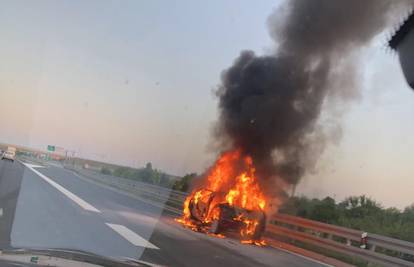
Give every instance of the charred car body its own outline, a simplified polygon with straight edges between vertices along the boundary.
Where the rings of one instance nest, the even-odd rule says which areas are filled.
[[[210,233],[219,234],[226,232],[238,232],[242,239],[251,240],[260,240],[262,235],[265,230],[266,220],[266,215],[261,209],[255,210],[250,210],[231,205],[227,202],[223,202],[224,197],[224,193],[216,192],[206,189],[201,189],[190,199],[188,206],[190,213],[190,219],[197,225],[201,227],[207,227]]]

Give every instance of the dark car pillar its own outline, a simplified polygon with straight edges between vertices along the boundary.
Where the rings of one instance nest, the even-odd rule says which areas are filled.
[[[24,167],[20,164],[16,162],[14,163],[8,162],[1,162],[0,165],[0,249],[11,248],[11,236],[13,223],[19,194],[23,175],[24,171]]]
[[[394,34],[389,42],[389,46],[398,53],[399,58],[403,73],[406,80],[410,87],[414,90],[414,13],[411,13]]]

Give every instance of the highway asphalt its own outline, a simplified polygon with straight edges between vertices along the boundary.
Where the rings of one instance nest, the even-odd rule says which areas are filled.
[[[269,247],[259,247],[241,244],[236,240],[228,238],[221,239],[190,231],[175,222],[172,217],[164,214],[162,209],[107,187],[100,185],[59,166],[48,166],[40,168],[19,162],[0,161],[0,185],[6,174],[9,180],[14,175],[16,180],[22,179],[11,235],[11,245],[15,247],[46,248],[65,248],[82,250],[116,258],[128,257],[166,266],[277,266],[325,266],[319,263],[303,257]]]

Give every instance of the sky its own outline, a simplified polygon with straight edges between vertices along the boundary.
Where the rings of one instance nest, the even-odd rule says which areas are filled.
[[[0,96],[0,142],[17,144],[43,149],[48,145],[56,145],[75,152],[78,156],[139,167],[150,161],[157,168],[173,174],[181,175],[190,172],[202,172],[215,159],[215,153],[208,149],[211,130],[217,117],[217,102],[214,91],[219,83],[221,71],[229,67],[242,49],[250,49],[259,54],[264,54],[273,49],[266,25],[267,18],[281,1],[251,1],[213,0],[205,4],[201,1],[144,1],[6,1],[0,10]],[[414,169],[411,159],[414,148],[413,132],[414,94],[406,84],[401,72],[397,56],[384,48],[385,41],[379,37],[364,53],[363,80],[361,91],[363,97],[350,105],[342,120],[343,133],[341,141],[328,147],[318,162],[316,170],[302,179],[297,192],[312,197],[331,196],[338,200],[350,195],[367,194],[387,206],[403,207],[413,203]]]

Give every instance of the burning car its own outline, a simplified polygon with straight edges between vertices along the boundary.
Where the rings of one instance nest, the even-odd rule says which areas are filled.
[[[250,210],[231,205],[225,202],[219,201],[226,198],[224,192],[216,192],[206,189],[201,189],[190,199],[188,205],[190,213],[190,217],[199,227],[208,227],[209,232],[217,235],[226,232],[233,231],[240,233],[242,239],[247,240],[259,241],[265,229],[266,217],[265,213],[261,210]]]
[[[256,175],[256,171],[251,156],[243,155],[239,150],[235,150],[224,153],[209,170],[200,182],[197,188],[193,189],[185,201],[183,208],[183,217],[176,220],[185,226],[195,231],[213,234],[218,237],[222,237],[229,232],[238,232],[242,243],[250,243],[263,246],[264,242],[261,238],[266,226],[266,216],[265,211],[267,199],[261,188]]]

